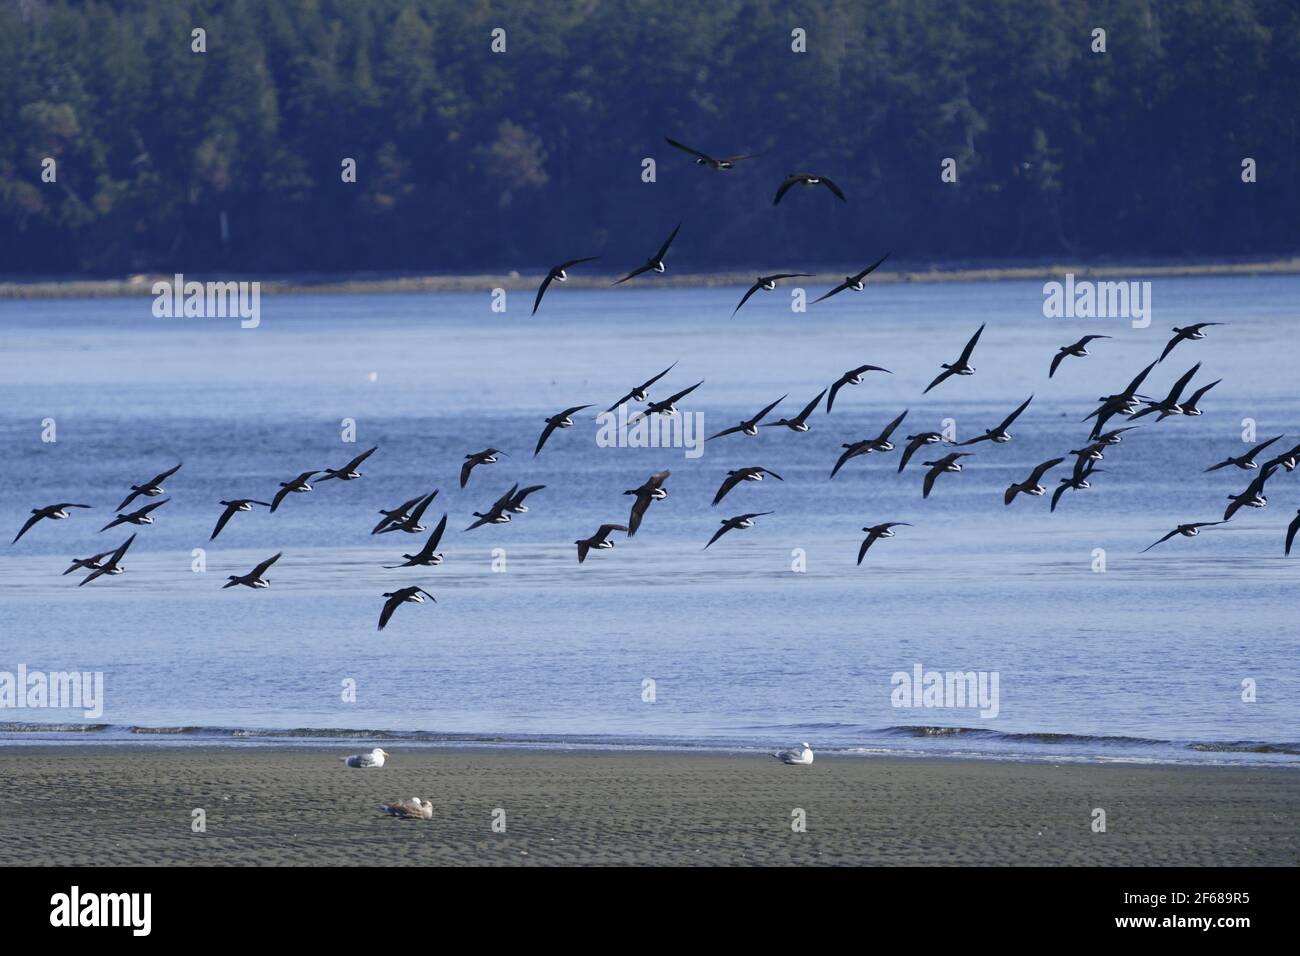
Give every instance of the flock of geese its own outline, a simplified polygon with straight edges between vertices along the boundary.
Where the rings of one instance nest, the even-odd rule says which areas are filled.
[[[1154,415],[1156,423],[1172,416],[1200,416],[1200,401],[1220,380],[1188,390],[1202,365],[1198,362],[1178,378],[1163,398],[1142,393],[1144,380],[1182,343],[1206,339],[1206,329],[1223,323],[1205,322],[1176,328],[1160,355],[1115,393],[1098,397],[1098,406],[1082,420],[1092,422],[1089,438],[1082,446],[1036,465],[1024,479],[1007,486],[1002,499],[1008,507],[1020,496],[1045,496],[1045,476],[1073,456],[1072,466],[1052,492],[1050,510],[1055,512],[1065,492],[1089,489],[1107,446],[1118,444],[1134,424],[1105,430],[1116,417],[1132,422]],[[893,437],[909,415],[904,409],[876,435],[847,443],[828,473],[831,479],[855,459],[892,452],[903,445],[896,472],[902,474],[918,451],[927,446],[971,447],[986,441],[1001,445],[1012,440],[1011,427],[1034,399],[1031,394],[994,427],[959,443],[936,431],[920,431],[897,440]],[[1257,472],[1244,491],[1230,498],[1221,520],[1182,523],[1145,549],[1149,550],[1177,536],[1194,537],[1203,529],[1228,522],[1243,507],[1262,508],[1266,506],[1265,485],[1280,469],[1295,471],[1300,445],[1261,462],[1256,459],[1284,436],[1278,435],[1207,468],[1206,472],[1229,468]],[[843,387],[860,385],[870,373],[892,374],[889,369],[865,363],[847,371],[792,414],[766,421],[788,395],[767,404],[753,415],[706,438],[711,441],[734,435],[756,436],[761,428],[785,428],[803,434],[824,400],[827,415]],[[362,477],[361,467],[378,449],[373,446],[340,467],[305,471],[282,483],[269,501],[244,497],[220,501],[221,510],[209,540],[215,540],[235,515],[263,506],[274,514],[290,495],[307,493],[323,481],[349,482]],[[591,536],[575,540],[579,564],[592,552],[614,548],[614,535],[635,536],[652,504],[667,497],[668,470],[652,473],[642,484],[623,493],[633,498],[626,523],[602,523]],[[100,533],[122,525],[153,525],[155,511],[168,503],[163,485],[183,467],[178,464],[131,488]],[[627,419],[630,426],[652,416],[677,414],[678,404],[702,385],[702,380],[652,402],[650,392],[676,367],[675,363],[630,389],[604,411],[609,414],[630,403],[644,405]],[[439,493],[435,488],[382,511],[371,535],[425,533],[425,513]],[[525,500],[546,486],[514,484],[484,511],[474,513],[465,533],[489,524],[504,524],[529,510]],[[64,574],[88,571],[78,586],[125,571],[122,560],[135,539],[134,533],[116,548],[72,561]],[[974,452],[953,450],[922,461],[921,497],[929,498],[941,476],[962,472],[962,461]],[[445,512],[421,547],[386,568],[437,567],[444,558],[439,549],[449,518]],[[976,374],[972,360],[985,326],[979,326],[953,362],[942,364],[923,395],[954,378]],[[728,471],[712,500],[716,507],[741,483],[785,479],[768,467],[752,466]],[[377,627],[382,631],[400,605],[436,600],[420,586],[405,586],[385,593]],[[62,502],[34,508],[14,538],[13,545],[43,520],[61,520],[89,504]],[[848,201],[834,181],[813,173],[787,175],[775,193],[774,206],[795,186],[823,187],[844,203]],[[575,416],[595,405],[581,403],[546,418],[532,455],[539,455],[556,430],[574,427]],[[267,588],[269,570],[283,555],[274,554],[243,575],[229,575],[223,587]],[[680,229],[679,224],[649,259],[613,283],[622,284],[645,274],[665,272],[665,258]],[[740,513],[723,519],[703,548],[710,548],[728,533],[751,528],[770,511]],[[532,310],[535,315],[552,283],[568,280],[568,270],[598,257],[586,256],[567,260],[549,269],[537,290]],[[1110,336],[1092,334],[1059,348],[1047,366],[1050,379],[1066,359],[1088,357],[1090,344]],[[459,471],[459,486],[465,489],[476,469],[496,463],[505,451],[489,447],[466,455]],[[856,563],[860,564],[876,541],[891,537],[908,522],[887,521],[864,527]],[[887,253],[813,301],[820,302],[846,291],[863,291],[867,278],[889,257]],[[722,172],[752,155],[714,157],[668,138],[668,144],[693,156],[698,164]],[[778,281],[808,274],[788,272],[760,275],[742,296],[732,316],[757,292],[774,289]],[[1289,555],[1300,524],[1300,510],[1286,530],[1284,553]],[[159,499],[132,510],[126,510],[141,497]]]

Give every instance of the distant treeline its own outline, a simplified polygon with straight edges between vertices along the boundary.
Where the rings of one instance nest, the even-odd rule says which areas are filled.
[[[651,255],[680,219],[669,268],[687,271],[867,263],[885,251],[909,261],[1257,256],[1295,252],[1300,228],[1300,5],[1292,0],[847,0],[836,2],[617,0],[229,0],[225,2],[0,0],[0,273],[472,271],[530,270],[581,255],[601,255],[604,271],[630,268]],[[760,153],[728,173],[701,168],[663,142],[665,134],[714,154]],[[773,209],[775,187],[792,170],[824,173],[844,189],[847,205],[823,189],[796,189]],[[943,159],[955,159],[957,183],[940,181]],[[342,182],[344,158],[356,160],[356,183]],[[1257,183],[1241,181],[1246,158],[1257,163]],[[656,182],[642,182],[646,157],[656,160]],[[504,30],[505,53],[492,52],[495,29]],[[42,181],[44,160],[54,159],[54,182]]]

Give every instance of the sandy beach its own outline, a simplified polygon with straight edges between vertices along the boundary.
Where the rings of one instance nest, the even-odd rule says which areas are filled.
[[[337,759],[346,749],[59,747],[23,747],[0,751],[0,864],[5,865],[927,865],[1295,865],[1300,859],[1300,772],[1278,768],[1064,765],[942,759],[820,758],[812,767],[788,767],[762,756],[654,753],[395,750],[386,768],[348,771]],[[434,802],[432,822],[395,820],[378,812],[379,803],[418,795]],[[1106,810],[1107,833],[1092,832],[1093,809]],[[794,810],[806,810],[807,832],[792,831]],[[203,809],[207,831],[192,832],[192,811]],[[493,832],[493,816],[504,809],[506,833]]]

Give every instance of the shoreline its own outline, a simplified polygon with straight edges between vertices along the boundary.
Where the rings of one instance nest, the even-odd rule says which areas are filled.
[[[923,269],[901,270],[882,267],[869,279],[871,285],[1040,280],[1061,280],[1068,272],[1081,279],[1103,279],[1173,277],[1280,275],[1300,274],[1300,256],[1248,261],[1207,261],[1098,264],[1026,263],[998,265],[930,265]],[[535,290],[545,272],[509,272],[499,273],[432,275],[404,274],[321,275],[302,273],[266,277],[248,274],[202,272],[184,273],[194,281],[259,281],[262,294],[410,294],[446,292],[479,292],[500,288],[511,291]],[[12,300],[151,296],[154,281],[172,281],[174,274],[144,273],[117,278],[0,279],[0,300]],[[697,288],[750,284],[758,270],[699,273],[671,273],[648,280],[660,287]],[[573,275],[569,286],[579,288],[609,288],[611,275]],[[853,266],[843,269],[819,268],[810,278],[809,285],[838,283]]]
[[[787,767],[769,757],[743,755],[579,752],[421,751],[395,749],[383,769],[349,770],[337,758],[356,751],[345,747],[183,749],[60,747],[0,748],[0,865],[1280,865],[1300,860],[1300,776],[1277,768],[1059,765],[986,761],[820,758],[810,767]],[[379,812],[379,804],[413,796],[432,799],[435,817],[428,822],[396,820]],[[1093,832],[1098,808],[1106,812],[1106,832]],[[191,828],[197,810],[203,810],[204,830]],[[802,810],[806,831],[791,828]],[[504,815],[506,832],[492,827]]]

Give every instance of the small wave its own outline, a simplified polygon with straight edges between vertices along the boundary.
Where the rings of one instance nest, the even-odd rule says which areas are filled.
[[[205,728],[190,726],[168,727],[152,727],[132,726],[126,729],[132,734],[151,735],[172,735],[195,734],[204,732]]]
[[[38,732],[65,733],[98,732],[110,729],[112,725],[104,723],[38,723],[16,722],[0,722],[0,733],[15,733]]]
[[[1273,744],[1249,741],[1235,742],[1211,743],[1201,742],[1190,744],[1189,749],[1205,752],[1231,752],[1273,754],[1300,755],[1300,743],[1285,743]]]

